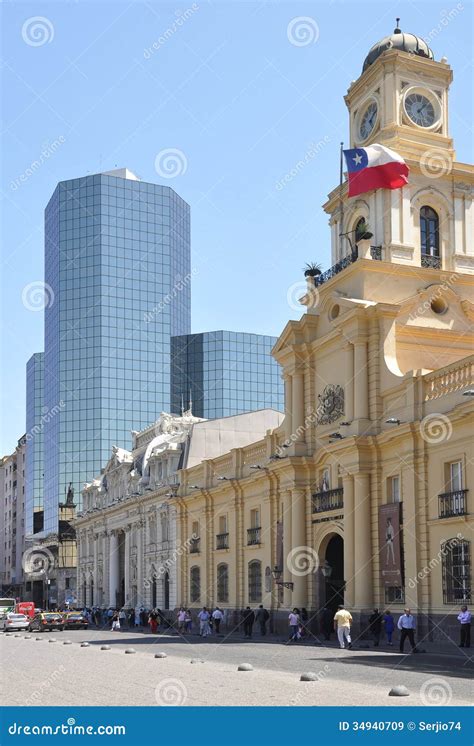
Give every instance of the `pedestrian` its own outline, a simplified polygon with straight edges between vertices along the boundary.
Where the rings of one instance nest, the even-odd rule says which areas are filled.
[[[112,615],[112,621],[111,630],[114,631],[119,631],[121,626],[120,624],[120,620],[118,611],[114,611]]]
[[[212,615],[212,618],[215,629],[216,634],[220,634],[220,625],[223,619],[223,613],[218,606],[217,606]]]
[[[369,628],[374,641],[374,647],[378,647],[380,642],[380,638],[382,629],[382,622],[383,620],[382,615],[379,611],[378,608],[374,608],[372,615],[369,618]]]
[[[203,607],[201,611],[199,612],[198,617],[200,624],[200,637],[206,637],[210,634],[210,630],[209,623],[210,616],[209,612],[206,607]]]
[[[266,635],[266,626],[270,616],[269,612],[264,608],[262,604],[260,604],[258,609],[255,614],[255,620],[259,625],[261,637]]]
[[[134,613],[134,618],[135,626],[136,628],[141,626],[140,613],[139,609],[137,608]]]
[[[466,648],[470,648],[470,632],[471,630],[472,614],[465,605],[461,607],[461,611],[457,618],[460,623],[460,642],[459,647]]]
[[[191,612],[189,609],[185,609],[185,630],[188,634],[192,632],[192,617]]]
[[[149,615],[148,622],[152,634],[156,634],[158,626],[158,618],[157,614],[155,610],[152,610]]]
[[[416,652],[416,648],[414,636],[416,627],[416,621],[409,608],[406,608],[403,615],[400,616],[397,624],[398,628],[401,632],[400,641],[400,648],[399,646],[400,653],[403,653],[406,638],[408,637],[413,653]]]
[[[384,627],[387,638],[387,642],[389,646],[393,646],[392,640],[392,636],[395,628],[395,622],[390,610],[386,610],[383,619]]]
[[[183,607],[181,607],[178,612],[177,618],[178,626],[178,632],[182,635],[185,631],[185,627],[186,613]]]
[[[252,638],[253,625],[255,621],[255,614],[248,605],[243,613],[244,636],[249,639]]]
[[[289,613],[288,620],[290,631],[289,642],[294,641],[296,642],[301,636],[299,631],[300,623],[299,608],[295,608]]]
[[[339,605],[336,613],[334,617],[334,631],[335,629],[341,650],[345,648],[345,642],[347,642],[347,647],[352,650],[352,643],[350,631],[351,624],[353,620],[349,611],[345,609],[344,605]]]
[[[143,628],[147,625],[148,615],[146,611],[142,606],[139,613],[140,619],[140,624]]]
[[[329,642],[333,628],[333,614],[329,608],[325,606],[322,610],[321,623],[321,628],[324,635],[325,640]]]
[[[124,608],[122,607],[119,612],[119,616],[120,626],[124,628],[125,628],[126,622],[126,613]]]

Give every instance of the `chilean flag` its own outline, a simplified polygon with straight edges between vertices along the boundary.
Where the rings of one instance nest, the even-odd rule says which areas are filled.
[[[356,148],[343,151],[346,161],[348,173],[349,187],[348,196],[352,197],[378,188],[395,189],[405,186],[408,182],[409,168],[401,157],[395,152],[380,144],[373,144],[364,148]]]

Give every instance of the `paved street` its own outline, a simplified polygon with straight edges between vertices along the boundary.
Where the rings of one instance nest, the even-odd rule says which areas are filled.
[[[338,650],[333,643],[327,646],[303,645],[289,646],[275,640],[246,642],[238,637],[201,639],[194,635],[184,641],[176,636],[90,630],[0,636],[0,659],[2,663],[2,702],[6,705],[229,705],[269,705],[292,706],[325,705],[468,705],[471,700],[474,659],[454,647],[443,652],[401,656],[394,648]],[[408,688],[411,696],[402,698],[387,696],[391,686],[402,684]],[[300,674],[310,671],[319,675],[318,682],[300,683]],[[238,672],[237,668],[240,663],[251,663],[254,671]],[[166,652],[167,658],[158,659],[153,656],[158,652]],[[127,648],[135,648],[136,654],[124,654]],[[80,647],[82,641],[89,641],[89,647]],[[101,650],[101,645],[110,645],[110,650]]]

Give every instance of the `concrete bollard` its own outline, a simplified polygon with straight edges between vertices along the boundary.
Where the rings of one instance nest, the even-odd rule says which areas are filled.
[[[90,643],[88,642],[82,642],[81,645],[81,647],[89,647],[90,645]]]
[[[55,643],[58,641],[55,639],[49,639],[48,642],[51,643]]]
[[[111,648],[112,647],[108,645],[104,645],[99,649],[104,650],[110,650]]]
[[[311,682],[318,681],[318,676],[316,673],[312,672],[306,672],[302,674],[301,673],[300,681],[307,682]]]
[[[252,665],[248,663],[242,663],[241,665],[240,663],[237,670],[240,671],[252,671],[254,670]]]
[[[389,691],[388,696],[394,696],[398,697],[409,696],[410,694],[409,690],[403,685],[396,685]]]
[[[63,645],[71,645],[72,643],[72,641],[70,640],[65,640],[64,642],[63,640]]]
[[[154,658],[162,659],[167,657],[167,654],[163,652],[159,652],[154,655]]]
[[[132,648],[130,648],[125,650],[125,654],[135,654],[136,652],[136,650]]]

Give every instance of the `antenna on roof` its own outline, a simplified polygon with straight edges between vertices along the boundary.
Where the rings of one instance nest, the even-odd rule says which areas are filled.
[[[394,33],[401,33],[400,24],[400,18],[396,18],[396,27],[394,31]]]
[[[191,389],[190,387],[189,394],[189,405],[188,409],[190,414],[192,414],[192,394]]]

